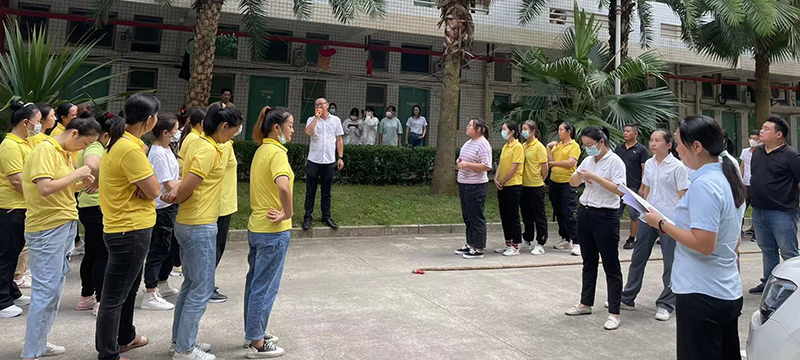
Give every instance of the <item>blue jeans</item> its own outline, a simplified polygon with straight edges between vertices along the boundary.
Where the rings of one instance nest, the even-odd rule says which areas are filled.
[[[762,252],[763,266],[763,277],[761,281],[764,285],[775,267],[780,263],[779,254],[785,260],[798,256],[797,222],[800,212],[793,210],[788,211],[780,210],[773,210],[754,207],[753,209],[752,220],[756,235],[757,243]]]
[[[266,331],[270,314],[278,292],[282,275],[285,259],[290,239],[290,230],[278,233],[256,233],[248,231],[248,238],[250,249],[248,256],[249,270],[246,277],[244,305],[245,335],[247,340],[254,341],[262,339]]]
[[[174,229],[175,235],[181,248],[180,254],[184,281],[183,281],[174,310],[174,319],[172,331],[172,341],[176,343],[176,351],[186,353],[194,348],[198,332],[199,323],[206,309],[214,289],[215,277],[216,244],[217,226],[215,222],[210,224],[198,225],[187,225],[176,223]]]
[[[24,346],[22,358],[41,358],[46,350],[47,337],[52,329],[60,304],[66,276],[70,271],[68,257],[74,248],[74,239],[78,230],[77,220],[73,220],[55,228],[32,233],[26,232],[25,237],[29,250],[29,264],[32,278],[31,301],[28,312]]]

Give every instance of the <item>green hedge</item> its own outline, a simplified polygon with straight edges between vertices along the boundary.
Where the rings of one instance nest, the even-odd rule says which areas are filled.
[[[345,145],[344,154],[345,168],[337,174],[337,181],[352,184],[386,185],[427,184],[431,182],[432,172],[436,149],[431,147],[405,148],[400,148],[388,146],[369,146]],[[253,156],[258,146],[250,141],[235,141],[234,147],[239,163],[240,180],[248,180]],[[287,147],[290,164],[298,179],[305,178],[305,168],[309,145],[288,143]],[[493,155],[495,163],[499,160],[500,150],[496,149]]]

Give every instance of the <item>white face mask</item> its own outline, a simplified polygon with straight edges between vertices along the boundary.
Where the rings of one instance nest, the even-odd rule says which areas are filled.
[[[242,131],[243,127],[244,126],[239,126],[239,127],[234,136],[235,137],[240,135]]]
[[[350,118],[352,120],[357,120],[357,116],[355,115],[351,115]]]
[[[41,132],[42,128],[42,124],[40,123],[36,124],[34,124],[34,129],[28,132],[32,135],[37,135]]]
[[[749,139],[749,143],[750,147],[755,147],[759,145],[759,142],[757,140]]]
[[[386,114],[385,114],[387,118],[392,118],[392,114],[393,114],[391,111],[387,111]]]
[[[178,130],[175,134],[172,135],[172,141],[174,142],[179,142],[182,134],[182,130]]]

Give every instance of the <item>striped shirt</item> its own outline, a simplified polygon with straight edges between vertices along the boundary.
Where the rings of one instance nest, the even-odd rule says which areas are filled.
[[[485,138],[482,137],[476,140],[469,139],[461,148],[459,157],[463,162],[479,163],[491,168],[492,166],[492,151],[491,146]],[[487,172],[477,172],[470,169],[463,168],[458,170],[457,182],[463,184],[481,184],[488,183],[488,179]]]

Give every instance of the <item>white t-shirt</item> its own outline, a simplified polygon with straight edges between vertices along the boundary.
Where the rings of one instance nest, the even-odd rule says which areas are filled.
[[[320,118],[317,122],[313,133],[311,137],[308,156],[308,160],[317,164],[333,164],[336,160],[336,141],[338,136],[342,136],[344,133],[342,126],[341,121],[337,116],[329,114],[327,119]],[[314,121],[314,116],[308,118],[306,128]]]
[[[745,186],[750,186],[751,172],[751,166],[752,154],[749,148],[744,148],[741,153],[740,158],[744,165],[744,172],[742,175],[742,179]]]
[[[172,151],[168,148],[164,148],[154,144],[150,149],[148,156],[148,160],[152,165],[156,178],[159,182],[162,195],[167,193],[163,183],[176,180],[180,179],[179,165],[177,159]],[[156,209],[162,209],[170,206],[171,204],[164,203],[160,198],[155,198]]]
[[[412,116],[408,118],[406,125],[410,130],[410,132],[421,135],[423,132],[423,128],[428,126],[427,119],[423,116],[421,116],[417,119]]]
[[[678,196],[679,191],[688,189],[690,184],[688,178],[686,168],[681,161],[675,158],[672,154],[668,154],[658,166],[655,155],[646,161],[642,182],[642,184],[650,188],[648,196],[646,200],[660,212],[666,216],[672,218],[674,209],[677,205],[679,201]]]
[[[626,170],[625,165],[621,158],[613,152],[609,150],[598,163],[595,156],[587,156],[578,167],[576,172],[583,170],[590,171],[605,179],[609,180],[618,185],[626,185]],[[582,205],[587,207],[611,209],[618,209],[620,206],[620,196],[610,192],[597,183],[594,182],[590,183],[586,183],[585,189],[579,200]]]
[[[375,145],[378,131],[378,127],[380,120],[374,116],[372,117],[366,117],[363,122],[363,126],[361,144],[366,145]]]

